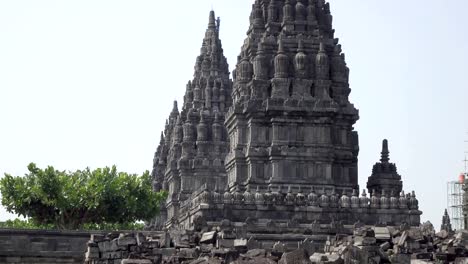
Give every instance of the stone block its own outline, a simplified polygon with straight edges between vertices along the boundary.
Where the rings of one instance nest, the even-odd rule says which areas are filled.
[[[177,251],[176,250],[175,248],[155,248],[152,250],[152,254],[157,255],[161,255],[165,257],[171,256],[175,255]]]
[[[375,237],[378,240],[388,241],[391,240],[391,236],[388,228],[386,227],[374,227]]]
[[[273,252],[284,253],[286,250],[286,248],[284,244],[278,241],[278,242],[275,243],[272,248]]]
[[[201,239],[200,238],[200,243],[206,244],[213,243],[215,242],[216,236],[216,231],[210,231],[212,232],[207,232],[203,233]]]
[[[407,254],[394,254],[389,258],[391,262],[391,263],[398,264],[412,264],[411,255]]]
[[[179,258],[190,259],[194,259],[198,258],[199,254],[198,250],[194,248],[184,248],[180,249],[178,254]]]
[[[374,237],[364,237],[358,236],[354,238],[354,245],[357,246],[361,246],[372,245],[376,244],[376,238]]]
[[[254,237],[250,237],[247,242],[247,247],[249,250],[254,249],[262,248],[262,244],[257,241]]]
[[[141,246],[142,246],[146,248],[157,248],[161,247],[161,245],[159,241],[157,240],[149,240],[142,242]]]
[[[147,239],[143,234],[139,233],[137,233],[136,235],[135,233],[135,237],[137,244],[138,245],[142,245],[145,241],[146,243]]]
[[[306,254],[304,250],[302,249],[297,249],[297,250],[283,254],[279,262],[277,263],[282,264],[301,264],[307,261]]]
[[[464,257],[460,257],[462,258],[456,258],[454,264],[468,264],[468,258]]]
[[[388,242],[386,242],[382,244],[381,243],[380,248],[384,251],[386,251],[391,248],[391,244]]]
[[[230,239],[217,239],[217,248],[230,248],[234,247],[234,240]]]
[[[88,259],[98,259],[100,257],[99,250],[98,248],[90,247],[85,254],[85,258]]]
[[[117,241],[117,245],[119,246],[123,246],[136,245],[137,243],[135,237],[131,236],[125,236],[123,237],[119,237]]]
[[[408,231],[404,231],[399,238],[398,240],[397,238],[397,242],[398,246],[403,246],[408,238]]]
[[[247,258],[264,257],[266,254],[266,250],[264,249],[254,249],[250,250],[244,254],[242,255]]]
[[[425,259],[430,260],[432,257],[432,253],[424,252],[420,253],[416,253],[412,254],[411,258],[414,259]]]
[[[151,260],[145,259],[123,259],[121,263],[124,264],[152,264]]]
[[[339,255],[335,253],[331,254],[318,253],[314,253],[309,259],[312,264],[321,264],[325,263],[329,264],[334,263],[339,264],[343,264],[344,262],[340,257]]]
[[[238,248],[239,247],[245,247],[245,248],[247,247],[247,243],[248,243],[247,239],[235,239],[234,242],[234,247]]]

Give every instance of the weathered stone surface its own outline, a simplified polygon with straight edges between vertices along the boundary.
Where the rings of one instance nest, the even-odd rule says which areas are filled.
[[[123,236],[118,238],[117,243],[118,246],[124,246],[135,245],[137,244],[137,240],[136,239],[133,235],[131,236],[125,236],[125,235]]]
[[[253,5],[250,27],[231,80],[219,37],[219,23],[212,10],[200,53],[197,58],[194,79],[188,83],[180,113],[176,102],[168,119],[155,155],[153,168],[154,190],[169,190],[167,206],[151,224],[154,229],[181,227],[187,229],[208,230],[226,220],[233,226],[244,224],[250,230],[266,227],[260,223],[267,223],[265,232],[276,232],[278,223],[286,223],[285,228],[329,234],[342,233],[344,225],[351,225],[358,221],[364,224],[399,225],[403,223],[418,227],[421,213],[415,193],[405,195],[402,190],[403,184],[394,164],[389,162],[388,140],[383,140],[380,163],[375,164],[367,185],[371,198],[365,192],[358,198],[358,175],[357,164],[359,149],[358,134],[353,128],[359,117],[359,112],[349,100],[349,72],[339,40],[334,37],[329,4],[321,0],[304,1],[274,1],[265,6],[260,2]],[[298,14],[305,14],[305,20],[293,12],[283,18],[280,12],[294,7],[287,5],[294,5]],[[329,228],[321,228],[320,223],[332,223]],[[388,239],[386,233],[376,239]],[[245,220],[254,216],[256,221]],[[312,227],[304,225],[316,222]]]
[[[90,241],[91,232],[61,231],[37,230],[25,230],[3,229],[0,232],[0,263],[8,264],[13,263],[17,264],[22,263],[40,264],[49,263],[64,263],[81,264],[85,261],[86,255],[93,257],[100,253],[97,244],[94,240]],[[97,240],[100,236],[96,235],[92,238]]]
[[[215,231],[210,231],[212,232],[207,232],[203,233],[201,239],[200,238],[200,243],[207,244],[211,244],[215,242],[217,232]]]
[[[282,264],[303,264],[310,263],[310,261],[309,261],[305,251],[302,249],[297,249],[297,250],[283,254],[279,262],[277,263]]]
[[[137,259],[124,259],[120,262],[123,264],[152,264],[153,262],[151,260]]]

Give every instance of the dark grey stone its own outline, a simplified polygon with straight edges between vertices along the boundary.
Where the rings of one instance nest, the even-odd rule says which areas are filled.
[[[335,38],[329,4],[322,0],[299,1],[276,1],[264,6],[259,2],[254,3],[247,39],[244,43],[231,79],[219,36],[220,25],[212,10],[200,53],[196,60],[194,78],[188,83],[180,112],[176,101],[168,119],[155,155],[152,174],[155,191],[166,190],[170,194],[159,216],[151,222],[149,227],[154,229],[173,228],[210,231],[214,226],[226,229],[243,226],[249,231],[276,234],[279,238],[283,232],[339,234],[349,232],[345,227],[353,224],[395,226],[407,223],[411,226],[420,226],[419,203],[414,192],[405,194],[402,182],[395,165],[389,161],[388,140],[383,140],[380,162],[375,164],[367,185],[370,196],[364,191],[359,198],[358,169],[359,138],[353,127],[359,118],[359,112],[349,100],[349,70],[339,40]],[[288,14],[293,4],[297,10]],[[377,239],[388,239],[385,233]]]

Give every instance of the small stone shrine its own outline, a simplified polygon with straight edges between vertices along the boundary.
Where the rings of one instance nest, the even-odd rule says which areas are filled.
[[[249,28],[231,81],[227,63],[219,37],[220,23],[212,10],[200,54],[196,61],[194,79],[188,83],[180,113],[176,102],[168,119],[154,158],[153,177],[155,191],[166,190],[169,194],[160,216],[151,223],[150,227],[156,229],[170,228],[199,230],[203,228],[225,227],[252,234],[271,234],[263,240],[275,239],[275,234],[301,234],[294,239],[303,240],[305,235],[322,234],[315,239],[324,241],[328,234],[345,233],[357,226],[366,225],[398,226],[402,225],[419,226],[421,212],[414,192],[405,194],[402,182],[394,164],[389,162],[388,141],[383,141],[380,162],[374,165],[373,172],[368,181],[367,188],[360,193],[358,183],[358,133],[352,128],[359,118],[358,111],[350,101],[349,72],[339,41],[334,35],[330,5],[323,0],[258,0],[253,3]]]

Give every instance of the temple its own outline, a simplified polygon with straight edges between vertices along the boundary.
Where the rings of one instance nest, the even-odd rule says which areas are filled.
[[[246,226],[250,232],[276,233],[307,233],[334,234],[339,229],[358,224],[375,225],[419,225],[421,212],[414,192],[405,194],[402,182],[394,164],[389,162],[388,140],[383,141],[380,162],[375,164],[366,189],[360,193],[358,183],[358,161],[359,145],[358,134],[353,127],[359,118],[359,112],[350,101],[349,71],[338,39],[334,37],[329,3],[322,0],[256,0],[252,7],[250,25],[235,68],[232,82],[219,37],[219,23],[212,10],[200,55],[196,61],[194,79],[188,83],[181,112],[175,102],[154,158],[153,175],[155,191],[166,190],[169,194],[160,216],[151,223],[153,228],[178,228],[187,229],[223,225]]]

